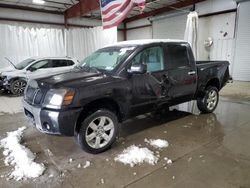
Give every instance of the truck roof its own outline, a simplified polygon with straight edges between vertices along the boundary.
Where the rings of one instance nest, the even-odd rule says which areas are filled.
[[[119,46],[136,46],[148,44],[154,43],[158,43],[162,42],[167,43],[176,43],[185,42],[186,44],[186,41],[182,40],[165,39],[145,39],[143,40],[132,40],[119,42],[109,45],[108,45],[104,47]]]

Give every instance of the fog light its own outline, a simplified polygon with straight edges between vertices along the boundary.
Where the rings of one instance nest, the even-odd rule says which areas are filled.
[[[43,124],[43,127],[48,130],[50,130],[50,126],[47,122]]]

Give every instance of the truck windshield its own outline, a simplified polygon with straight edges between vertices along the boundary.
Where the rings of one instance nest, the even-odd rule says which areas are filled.
[[[83,68],[93,68],[102,71],[102,70],[107,71],[111,71],[115,69],[121,62],[129,56],[134,49],[136,47],[116,47],[114,48],[107,48],[101,49],[95,52],[80,62],[79,66]]]
[[[33,59],[27,59],[21,62],[14,66],[19,70],[22,70],[23,69],[33,62],[34,61],[36,60]]]

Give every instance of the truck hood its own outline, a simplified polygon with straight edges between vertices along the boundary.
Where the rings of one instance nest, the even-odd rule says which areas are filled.
[[[105,74],[101,73],[86,72],[82,70],[69,70],[71,71],[66,71],[63,73],[53,75],[46,77],[37,78],[34,80],[36,80],[40,83],[42,83],[50,87],[71,87],[69,88],[80,87],[86,85],[87,83],[91,83],[94,81],[99,81],[99,83],[102,78],[106,77]]]

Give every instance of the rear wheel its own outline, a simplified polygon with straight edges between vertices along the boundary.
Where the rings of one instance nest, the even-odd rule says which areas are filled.
[[[219,96],[218,89],[215,87],[210,86],[206,88],[205,95],[201,98],[197,100],[197,105],[199,110],[204,113],[209,113],[213,112],[216,108],[219,100]]]
[[[81,127],[79,132],[77,135],[77,140],[82,149],[87,152],[94,154],[100,153],[105,151],[109,149],[114,142],[118,133],[118,121],[116,115],[112,112],[108,110],[105,109],[101,109],[96,111],[84,119],[81,123]]]
[[[24,92],[25,88],[27,84],[28,83],[24,80],[19,79],[14,81],[13,81],[10,86],[10,90],[12,94],[17,95],[22,95]]]

